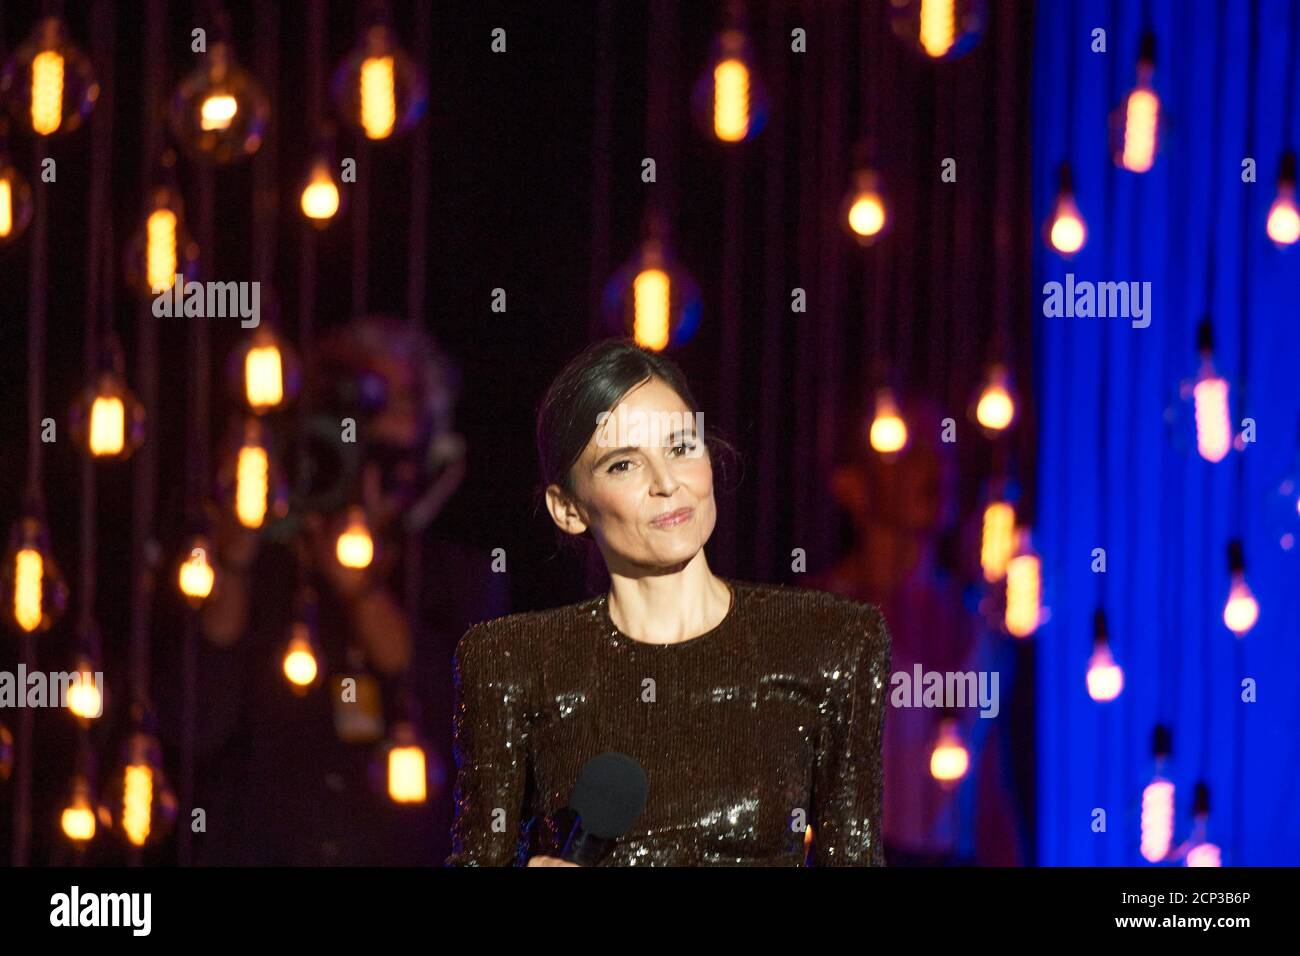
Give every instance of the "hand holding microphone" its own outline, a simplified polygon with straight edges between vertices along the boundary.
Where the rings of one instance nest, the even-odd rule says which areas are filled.
[[[527,866],[594,866],[612,850],[620,838],[624,837],[644,810],[648,788],[644,770],[634,758],[617,752],[608,752],[589,759],[582,768],[566,809],[573,816],[574,822],[559,857],[539,855],[529,859]]]

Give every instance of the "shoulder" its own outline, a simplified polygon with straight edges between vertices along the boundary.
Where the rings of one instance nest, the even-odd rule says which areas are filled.
[[[731,581],[745,590],[745,599],[757,615],[803,621],[821,631],[864,639],[875,638],[882,631],[887,639],[887,632],[883,614],[875,604],[850,598],[843,595],[809,587]]]

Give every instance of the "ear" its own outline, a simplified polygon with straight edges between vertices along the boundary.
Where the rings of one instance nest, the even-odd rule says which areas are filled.
[[[552,484],[547,487],[545,494],[546,505],[554,522],[559,528],[569,534],[579,535],[587,530],[587,524],[576,503],[571,500],[557,484]]]

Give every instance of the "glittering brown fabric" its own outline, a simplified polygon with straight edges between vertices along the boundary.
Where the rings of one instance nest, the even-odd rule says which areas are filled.
[[[723,579],[732,588],[732,607],[715,629],[682,643],[652,644],[632,639],[613,626],[605,595],[555,609],[514,614],[472,626],[456,647],[455,755],[457,770],[450,865],[521,866],[534,853],[558,856],[567,832],[561,812],[586,759],[609,750],[630,754],[643,765],[648,779],[648,801],[643,815],[600,865],[883,866],[880,818],[883,787],[881,745],[890,663],[890,637],[877,607],[820,591]],[[805,856],[805,823],[813,827],[812,851]]]

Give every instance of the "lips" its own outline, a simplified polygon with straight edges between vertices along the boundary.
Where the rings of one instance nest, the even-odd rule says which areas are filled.
[[[658,517],[649,522],[651,525],[658,528],[672,528],[684,523],[692,518],[693,512],[693,508],[682,508]]]

